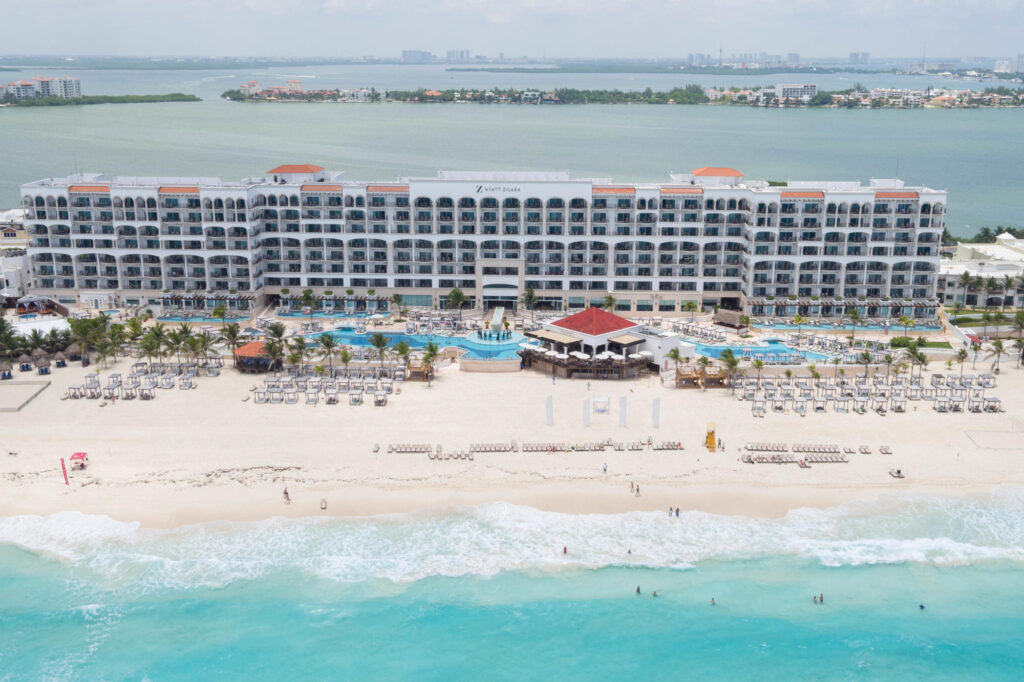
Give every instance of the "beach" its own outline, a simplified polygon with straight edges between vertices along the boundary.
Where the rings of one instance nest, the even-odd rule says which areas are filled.
[[[476,373],[458,371],[458,364],[442,364],[433,383],[405,382],[385,406],[254,404],[249,390],[263,378],[241,375],[227,365],[221,377],[200,379],[196,390],[161,390],[154,401],[60,400],[68,387],[96,370],[72,364],[47,377],[52,383],[19,411],[3,413],[1,475],[7,493],[0,501],[0,517],[75,511],[163,528],[216,520],[253,521],[272,517],[359,516],[411,512],[443,513],[452,509],[502,501],[547,511],[583,514],[679,509],[751,517],[779,517],[802,507],[822,508],[892,494],[983,495],[1001,487],[1024,485],[1019,459],[1024,450],[1024,376],[1007,358],[992,394],[1002,398],[1005,413],[939,414],[928,401],[911,401],[904,414],[809,413],[805,418],[791,412],[753,419],[748,401],[738,401],[729,389],[676,389],[661,385],[657,376],[627,381],[556,380],[536,372]],[[389,444],[423,443],[449,451],[468,450],[473,443],[595,442],[681,441],[683,451],[527,452],[477,453],[473,460],[431,460],[424,454],[388,453]],[[747,441],[869,446],[872,454],[851,454],[848,463],[815,464],[810,468],[739,461]],[[64,486],[60,460],[76,452],[89,453],[89,468],[69,471],[70,485]],[[610,412],[590,414],[590,426],[584,426],[583,400],[608,397]],[[22,399],[27,387],[0,383],[0,402]],[[702,446],[709,421],[725,449],[711,454]],[[121,358],[101,373],[128,372],[132,360]],[[626,428],[619,426],[620,398],[626,398]],[[552,398],[553,424],[546,425],[545,400]],[[660,402],[658,429],[653,426],[655,398]],[[888,471],[899,468],[907,478],[895,480]],[[892,448],[893,455],[878,454],[881,444]],[[285,504],[282,491],[287,487],[292,502]]]

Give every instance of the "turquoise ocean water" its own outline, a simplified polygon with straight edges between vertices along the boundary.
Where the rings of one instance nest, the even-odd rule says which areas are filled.
[[[822,510],[795,510],[782,519],[766,520],[692,513],[641,512],[618,515],[563,515],[499,503],[432,514],[223,523],[159,530],[78,514],[0,519],[0,680],[198,679],[704,679],[1018,679],[1024,660],[1024,596],[1020,589],[1024,559],[1024,490],[1004,490],[983,498],[889,497]],[[811,602],[821,592],[825,605]]]
[[[972,233],[982,226],[1022,225],[1024,110],[767,110],[742,107],[619,105],[548,106],[356,104],[291,104],[247,105],[219,100],[220,92],[254,78],[267,85],[299,77],[308,88],[527,87],[667,89],[693,82],[706,86],[751,86],[792,82],[793,76],[700,76],[681,74],[528,74],[444,71],[444,66],[363,65],[237,70],[179,71],[74,70],[86,94],[138,94],[180,91],[200,95],[204,102],[0,109],[0,208],[18,206],[20,183],[82,171],[124,175],[219,176],[233,180],[258,174],[285,162],[307,162],[345,171],[350,180],[391,180],[398,176],[431,176],[439,169],[484,170],[567,170],[577,177],[610,177],[622,182],[667,182],[669,173],[708,165],[736,167],[752,179],[799,180],[861,180],[898,176],[911,183],[950,190],[947,225],[954,234]],[[859,81],[871,87],[929,87],[978,88],[982,83],[890,74],[824,74],[799,78],[828,89],[843,89]],[[4,80],[65,74],[65,70],[31,68],[2,74]]]

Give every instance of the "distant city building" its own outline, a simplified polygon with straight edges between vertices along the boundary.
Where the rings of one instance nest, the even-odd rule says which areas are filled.
[[[241,85],[240,90],[244,96],[252,96],[262,91],[262,85],[257,81],[253,80]]]
[[[1024,53],[1017,55],[1017,61],[1015,73],[1024,74]]]
[[[426,51],[416,50],[402,50],[402,61],[405,63],[428,63],[434,61],[434,57],[432,53]]]
[[[718,305],[760,317],[843,317],[854,311],[868,319],[936,318],[936,280],[947,193],[922,187],[905,187],[900,180],[789,182],[786,187],[748,179],[732,168],[706,167],[671,175],[665,183],[616,183],[606,178],[572,178],[568,173],[443,171],[432,177],[406,177],[384,182],[346,181],[342,172],[304,164],[283,166],[235,182],[213,177],[109,177],[95,173],[29,182],[21,187],[33,279],[32,292],[66,304],[100,300],[132,305],[211,308],[220,301],[235,310],[265,303],[284,289],[375,291],[382,301],[401,293],[404,306],[444,307],[447,294],[458,286],[475,306],[515,308],[526,289],[534,289],[543,307],[560,310],[601,306],[610,294],[618,311],[680,313],[688,300],[702,306]]]
[[[81,97],[80,79],[70,77],[52,78],[35,77],[30,80],[13,82],[6,85],[0,95],[18,100],[48,97],[56,97],[64,99],[75,99]]]
[[[789,85],[780,85],[777,89],[778,96],[783,99],[799,99],[806,102],[818,94],[818,86],[814,84],[791,84]]]
[[[300,80],[286,80],[286,89],[288,93],[294,94],[298,94],[303,92],[303,82]]]
[[[860,52],[860,64],[866,64],[870,63],[870,52]]]
[[[1011,73],[1011,65],[1009,60],[995,60],[994,73]]]
[[[450,63],[467,63],[471,61],[471,55],[469,50],[448,50],[446,56],[446,61]]]
[[[870,52],[851,52],[849,55],[849,63],[854,64],[865,64],[869,63],[870,59]]]
[[[792,65],[800,63],[800,55],[797,53],[788,53],[786,59],[787,63]]]

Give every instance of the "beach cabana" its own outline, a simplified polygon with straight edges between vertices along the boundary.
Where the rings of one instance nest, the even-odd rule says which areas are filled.
[[[50,360],[45,357],[39,357],[34,363],[36,368],[39,375],[46,375],[50,374]]]
[[[266,352],[266,347],[264,343],[259,341],[254,341],[245,344],[234,350],[234,354],[238,369],[244,373],[263,373],[271,370],[272,360]]]
[[[0,380],[5,380],[12,379],[13,374],[12,369],[13,371],[12,365],[8,362],[0,362]]]
[[[31,371],[32,367],[32,360],[29,355],[23,354],[18,358],[18,362],[19,370],[23,372]]]

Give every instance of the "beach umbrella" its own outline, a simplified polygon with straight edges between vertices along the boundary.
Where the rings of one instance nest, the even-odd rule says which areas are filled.
[[[26,354],[22,354],[18,359],[18,364],[23,364],[31,362],[31,358],[27,355]]]
[[[46,355],[46,351],[41,348],[34,348],[31,354],[32,358],[38,358]]]

